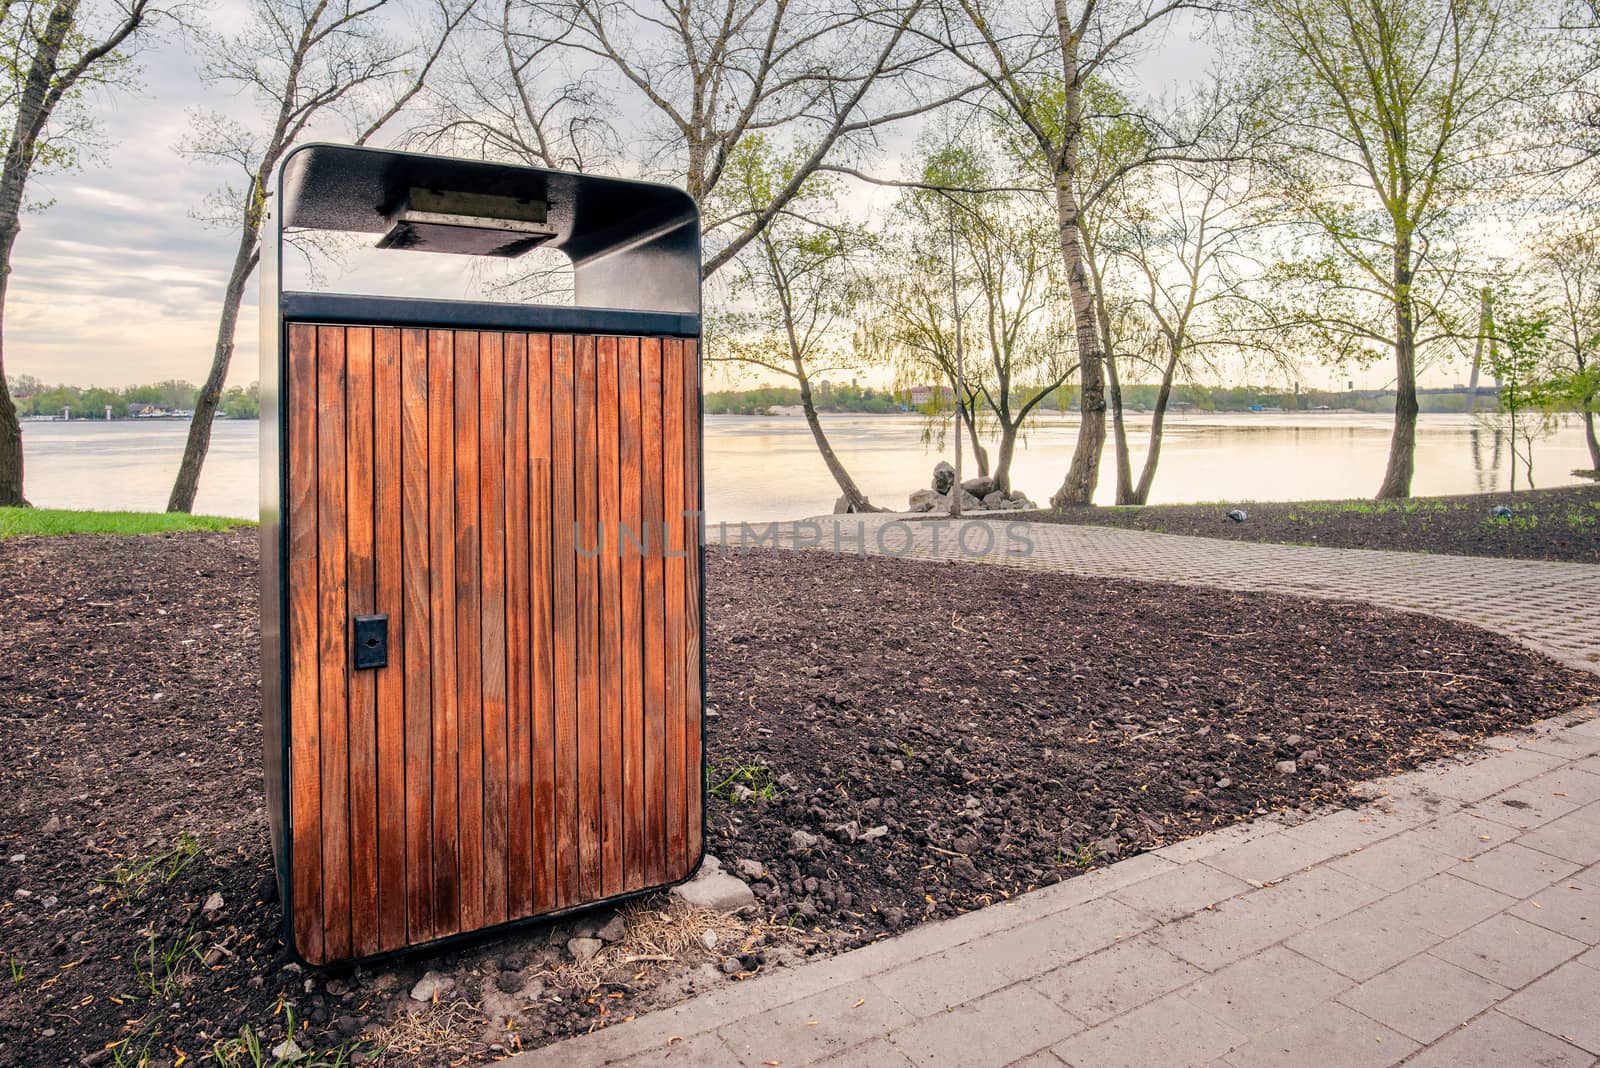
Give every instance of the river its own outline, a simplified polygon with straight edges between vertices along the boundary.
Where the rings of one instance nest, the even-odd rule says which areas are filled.
[[[1391,424],[1388,416],[1336,413],[1231,413],[1170,415],[1151,503],[1364,497],[1374,493],[1382,478]],[[181,453],[187,426],[177,421],[24,423],[27,495],[40,507],[151,510],[163,509]],[[793,518],[830,511],[838,494],[801,417],[710,416],[705,424],[707,515],[712,522]],[[922,443],[924,422],[919,416],[824,416],[830,438],[856,480],[876,503],[903,508],[908,492],[927,484],[938,455]],[[1508,440],[1465,415],[1423,415],[1419,422],[1414,493],[1424,495],[1503,490],[1510,485]],[[195,508],[201,513],[254,517],[257,510],[257,423],[219,420]],[[1074,446],[1077,417],[1046,413],[1030,431],[1014,462],[1013,485],[1043,503],[1058,485]],[[1534,445],[1534,482],[1541,487],[1575,483],[1571,470],[1590,466],[1580,426],[1571,421]],[[1130,431],[1137,476],[1148,418],[1136,416]],[[1112,502],[1114,471],[1108,446],[1097,502]],[[963,474],[976,473],[969,450]]]

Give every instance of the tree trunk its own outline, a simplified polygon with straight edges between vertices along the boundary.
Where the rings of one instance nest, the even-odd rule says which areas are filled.
[[[1158,464],[1163,437],[1165,413],[1168,407],[1174,375],[1179,361],[1179,351],[1171,350],[1169,360],[1164,372],[1154,407],[1148,447],[1139,481],[1128,504],[1146,505]]]
[[[0,340],[0,507],[28,507],[29,503],[23,493],[24,459],[21,429],[16,408],[5,379],[3,367],[3,340]],[[0,220],[0,339],[3,339],[5,302],[9,279],[11,256],[19,226],[14,214],[9,220]]]
[[[1105,392],[1103,354],[1091,286],[1080,233],[1080,211],[1074,186],[1081,126],[1081,85],[1078,64],[1078,43],[1064,0],[1055,0],[1055,15],[1063,68],[1064,101],[1061,155],[1053,166],[1060,241],[1073,309],[1080,375],[1080,426],[1074,453],[1063,482],[1051,499],[1053,507],[1090,504],[1095,491],[1105,439]]]
[[[986,478],[990,472],[990,460],[987,450],[980,441],[976,426],[976,398],[973,398],[971,406],[961,405],[962,420],[967,430],[970,444],[977,463],[977,476]]]
[[[0,178],[0,506],[28,507],[23,491],[24,462],[20,423],[5,380],[3,338],[4,316],[13,250],[18,236],[26,183],[36,158],[37,145],[53,104],[48,103],[57,75],[60,52],[74,28],[79,0],[57,0],[48,16],[20,92],[14,97],[15,119]]]
[[[180,466],[167,506],[167,512],[192,512],[202,467],[208,453],[213,423],[233,355],[238,314],[245,287],[259,260],[259,226],[251,221],[242,224],[241,239],[225,293],[210,371],[198,394]]]
[[[1120,383],[1115,357],[1108,345],[1105,355],[1105,365],[1109,390],[1117,484],[1116,489],[1116,504],[1123,505],[1143,502],[1135,501],[1131,473],[1131,463]]]
[[[1581,416],[1585,429],[1586,442],[1591,459],[1592,469],[1600,473],[1600,438],[1597,438],[1595,414],[1592,408],[1595,399],[1595,395],[1588,395],[1584,400]]]
[[[1396,239],[1393,267],[1395,316],[1396,400],[1393,431],[1386,473],[1377,495],[1381,500],[1410,497],[1414,468],[1415,434],[1419,408],[1416,389],[1416,365],[1414,312],[1411,288],[1413,271],[1410,233],[1402,231]]]
[[[853,480],[832,448],[821,425],[814,403],[809,379],[803,372],[797,375],[804,414],[816,444],[830,473],[841,490],[850,512],[877,512],[885,510],[871,504]]]
[[[1479,331],[1475,345],[1465,406],[1465,414],[1474,414],[1476,405],[1482,360],[1486,339],[1490,339],[1493,331],[1493,300],[1491,288],[1484,286],[1480,292],[1480,314]]]
[[[996,489],[1009,496],[1011,492],[1010,471],[1014,456],[1016,442],[1019,434],[1020,422],[1002,421],[1000,441],[998,447],[998,456],[993,477]]]
[[[0,507],[27,507],[29,503],[23,495],[24,460],[20,424],[14,402],[4,381],[0,375]]]

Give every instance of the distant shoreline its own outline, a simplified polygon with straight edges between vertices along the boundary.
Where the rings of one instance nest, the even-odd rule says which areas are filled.
[[[129,424],[188,423],[193,418],[188,415],[174,416],[125,416],[109,419],[84,417],[80,418],[64,419],[58,416],[26,416],[19,419],[21,424],[59,424],[63,423],[103,425],[108,424]],[[259,422],[258,417],[232,417],[217,415],[216,422]]]

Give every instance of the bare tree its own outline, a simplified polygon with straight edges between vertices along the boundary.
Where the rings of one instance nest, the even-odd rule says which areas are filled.
[[[812,383],[817,377],[849,368],[851,359],[846,329],[861,295],[855,261],[868,249],[870,238],[862,229],[840,221],[836,178],[814,174],[757,235],[738,259],[730,291],[734,309],[720,316],[714,328],[721,343],[707,348],[712,361],[730,361],[775,372],[796,382],[807,424],[827,468],[841,490],[841,512],[879,512],[856,483],[826,436],[816,406]],[[770,203],[776,190],[789,184],[802,160],[778,157],[759,136],[750,136],[731,154],[716,205],[733,212]]]
[[[180,467],[166,508],[170,512],[191,512],[210,441],[212,426],[233,355],[238,314],[246,285],[260,260],[259,238],[272,174],[285,155],[315,121],[336,113],[350,122],[356,143],[363,144],[394,120],[426,84],[448,39],[470,9],[472,0],[436,0],[436,23],[423,41],[399,39],[386,32],[385,16],[395,15],[399,0],[253,0],[249,21],[237,34],[202,34],[203,76],[208,83],[248,92],[262,109],[264,121],[260,127],[235,121],[215,112],[200,112],[184,154],[236,168],[244,180],[215,197],[213,220],[238,228],[238,241],[226,285],[210,369],[197,397]]]
[[[1102,175],[1094,185],[1084,183],[1081,165],[1089,128],[1104,115],[1097,115],[1090,87],[1097,81],[1112,82],[1118,65],[1126,62],[1179,11],[1204,6],[1203,0],[1055,0],[1044,18],[1035,18],[1033,9],[994,0],[945,0],[941,40],[958,62],[984,83],[995,106],[1017,130],[1053,199],[1059,243],[1071,299],[1079,367],[1081,422],[1072,462],[1051,503],[1058,507],[1091,503],[1105,440],[1106,387],[1103,340],[1097,319],[1094,288],[1082,241],[1083,216],[1120,176],[1118,169]],[[1126,165],[1131,169],[1150,159],[1181,155],[1162,132],[1152,128],[1148,151]]]
[[[1248,353],[1254,339],[1236,328],[1247,309],[1246,286],[1255,275],[1256,259],[1248,241],[1261,222],[1248,169],[1224,164],[1186,164],[1151,173],[1131,189],[1119,223],[1099,239],[1106,259],[1127,289],[1135,313],[1147,323],[1150,345],[1139,353],[1145,366],[1156,373],[1158,386],[1143,465],[1137,482],[1132,482],[1126,434],[1117,410],[1118,504],[1146,504],[1159,462],[1165,419],[1176,374],[1193,372],[1205,353],[1226,348],[1236,355]],[[1115,360],[1107,360],[1115,382]]]
[[[29,179],[39,171],[70,170],[96,147],[96,128],[85,96],[91,88],[124,84],[129,76],[132,48],[169,9],[148,0],[122,0],[85,11],[81,0],[6,0],[0,4],[0,37],[9,52],[0,80],[0,131],[4,137],[4,164],[0,176],[0,340],[3,334],[4,309]],[[0,506],[26,506],[21,426],[5,379],[3,340],[0,341]]]
[[[583,171],[618,170],[623,146],[612,118],[614,103],[605,85],[589,72],[574,74],[567,69],[563,33],[549,29],[546,11],[518,0],[484,1],[457,39],[448,76],[436,81],[429,112],[410,132],[415,141],[435,148],[549,168]]]
[[[924,113],[969,93],[974,83],[945,84],[930,70],[941,51],[912,30],[926,17],[927,0],[846,0],[838,5],[823,0],[516,0],[533,14],[508,41],[507,61],[513,70],[526,69],[530,58],[557,46],[573,66],[568,85],[616,82],[624,95],[616,110],[646,116],[645,123],[628,138],[646,148],[646,169],[681,183],[698,201],[709,202],[727,176],[733,154],[748,136],[760,135],[793,151],[792,175],[766,201],[708,215],[704,224],[710,250],[702,271],[708,278],[734,259],[789,203],[824,162],[899,121]]]

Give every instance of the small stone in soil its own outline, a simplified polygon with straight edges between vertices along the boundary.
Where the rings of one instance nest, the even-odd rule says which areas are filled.
[[[568,941],[567,946],[568,951],[576,961],[581,963],[593,959],[603,947],[604,943],[599,938],[573,938]]]
[[[793,850],[800,851],[814,848],[821,843],[821,839],[817,836],[798,829],[792,832],[790,836],[790,844]]]
[[[603,942],[612,943],[621,941],[626,936],[626,923],[621,915],[614,915],[607,923],[598,930],[597,935]]]
[[[724,973],[730,975],[737,975],[742,969],[741,963],[738,957],[728,956],[722,961],[721,968]]]
[[[432,1002],[437,996],[453,987],[454,981],[447,977],[443,977],[430,970],[412,987],[409,995],[412,1000],[424,1003]]]
[[[1297,771],[1297,763],[1293,760],[1282,760],[1275,763],[1276,771],[1281,774],[1288,775],[1294,775]]]
[[[700,943],[709,951],[716,948],[718,941],[718,935],[716,931],[710,929],[706,929],[700,933],[699,939]]]
[[[202,906],[202,912],[208,914],[213,913],[221,909],[224,903],[222,895],[217,892],[213,892],[207,897]]]

